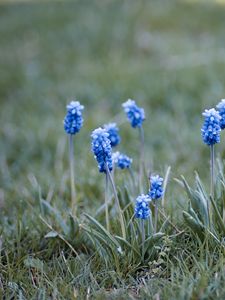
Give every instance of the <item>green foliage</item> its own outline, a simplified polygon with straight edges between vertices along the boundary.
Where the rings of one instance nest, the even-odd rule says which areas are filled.
[[[128,190],[126,189],[122,192],[120,189],[119,198],[121,200],[122,214],[125,224],[125,238],[121,236],[121,225],[118,218],[118,212],[115,216],[115,205],[111,206],[110,226],[111,230],[109,232],[96,218],[84,213],[85,220],[82,216],[80,224],[70,213],[66,218],[66,222],[58,209],[52,207],[46,200],[41,200],[41,210],[44,215],[39,217],[42,221],[50,230],[44,237],[54,241],[61,240],[76,256],[82,251],[91,254],[95,253],[107,268],[113,269],[120,274],[125,277],[131,274],[135,274],[137,270],[146,266],[151,261],[158,257],[164,244],[163,239],[166,232],[170,232],[168,220],[165,216],[159,218],[161,229],[156,233],[153,232],[152,221],[151,217],[144,225],[145,229],[144,242],[142,239],[141,224],[138,220],[134,218],[134,206],[130,199]],[[45,220],[46,218],[54,223],[54,227]]]
[[[126,276],[130,273],[134,273],[137,269],[141,267],[151,260],[156,257],[156,253],[160,252],[160,241],[165,234],[160,232],[151,235],[145,238],[143,246],[142,244],[141,235],[140,229],[137,222],[131,221],[126,229],[126,239],[120,236],[114,235],[108,231],[96,220],[87,214],[86,216],[89,221],[89,225],[83,225],[85,230],[86,231],[96,250],[96,254],[99,254],[104,261],[107,267],[111,264],[119,274],[123,274]],[[144,247],[144,251],[142,254],[142,247]]]
[[[215,242],[225,247],[224,239],[225,235],[225,226],[223,221],[224,215],[224,203],[223,199],[224,189],[225,185],[224,184],[223,178],[219,178],[217,186],[216,195],[215,199],[207,195],[206,191],[202,182],[196,173],[196,186],[195,190],[191,188],[186,181],[183,176],[182,179],[183,185],[186,191],[190,201],[188,207],[188,211],[183,211],[183,216],[185,221],[188,225],[193,231],[195,235],[196,233],[203,242],[206,239],[211,239]]]

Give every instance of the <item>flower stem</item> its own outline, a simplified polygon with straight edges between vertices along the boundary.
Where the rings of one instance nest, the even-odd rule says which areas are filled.
[[[150,217],[148,219],[148,237],[153,233],[154,229],[152,221],[152,214],[150,214]]]
[[[158,232],[157,231],[158,216],[158,204],[156,199],[154,202],[155,216],[154,233]]]
[[[139,129],[140,143],[140,154],[139,171],[139,185],[140,193],[143,193],[143,187],[142,183],[144,167],[144,132],[143,127],[142,125]]]
[[[116,189],[113,178],[112,177],[108,167],[108,165],[106,162],[106,171],[108,175],[109,179],[113,189],[115,199],[117,203],[119,214],[120,223],[121,227],[122,233],[123,238],[126,239],[126,233],[124,220],[122,212],[119,201],[118,196],[116,190]]]
[[[210,193],[212,197],[213,199],[214,197],[214,162],[215,158],[214,160],[215,156],[214,145],[211,145],[210,148],[210,157],[211,173],[211,184]]]
[[[76,197],[75,184],[74,167],[74,149],[73,140],[73,136],[71,133],[69,136],[69,155],[70,167],[70,171],[71,189],[71,208],[73,215],[76,215]]]
[[[141,228],[142,242],[142,261],[144,261],[144,249],[145,235],[145,225],[144,227],[145,223],[144,225],[144,219],[141,219]]]
[[[214,175],[215,177],[214,172],[214,168],[215,154],[215,150],[214,145],[211,145],[210,148],[210,174],[211,179],[210,190],[210,194],[213,200],[214,198],[214,188],[215,180]],[[209,199],[207,206],[208,213],[209,225],[210,227],[211,213],[211,204]]]
[[[109,219],[108,201],[108,174],[106,171],[105,184],[105,209],[106,223],[106,227],[108,231],[110,230]]]

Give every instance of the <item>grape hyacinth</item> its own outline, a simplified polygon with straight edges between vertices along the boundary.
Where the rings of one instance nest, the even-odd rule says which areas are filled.
[[[202,115],[205,117],[204,123],[201,130],[202,134],[202,138],[204,143],[210,146],[220,142],[220,134],[221,130],[220,125],[221,117],[218,111],[216,111],[213,107],[212,109],[206,110],[204,111]]]
[[[135,213],[135,217],[138,219],[140,219],[141,228],[142,246],[142,260],[144,260],[144,251],[145,233],[145,226],[144,221],[150,217],[150,213],[151,213],[149,206],[149,202],[151,201],[150,197],[147,195],[141,194],[141,195],[137,197],[135,205],[135,210],[134,208]]]
[[[220,122],[220,126],[222,130],[225,129],[225,99],[222,99],[218,104],[216,107],[218,111],[220,116],[221,116]]]
[[[84,106],[79,103],[81,102],[75,101],[71,101],[67,106],[67,113],[64,119],[64,128],[66,132],[69,136],[69,152],[70,170],[71,192],[71,198],[72,212],[75,216],[76,212],[76,194],[75,188],[74,161],[74,153],[73,136],[80,131],[81,128],[83,124],[82,110],[84,109]]]
[[[98,167],[100,172],[104,172],[106,181],[105,182],[105,209],[106,221],[106,225],[108,232],[110,229],[109,224],[108,196],[108,182],[110,174],[112,170],[112,152],[111,143],[109,139],[109,135],[104,128],[98,128],[93,131],[91,135],[92,141],[92,152],[93,152],[98,163]]]
[[[152,200],[153,200],[155,209],[155,214],[154,216],[155,220],[155,224],[154,228],[155,234],[157,231],[158,213],[158,201],[155,201],[159,199],[163,196],[163,178],[158,175],[156,175],[150,177],[150,188],[149,195]]]
[[[126,169],[130,168],[132,161],[132,159],[127,156],[128,155],[122,154],[119,152],[115,152],[114,154],[113,152],[112,159],[113,157],[113,162],[116,166],[117,167],[121,169]]]
[[[154,176],[151,176],[150,179],[151,186],[150,188],[149,195],[152,200],[156,200],[161,198],[163,195],[163,178],[158,175]]]
[[[79,132],[83,124],[82,110],[84,109],[84,106],[79,103],[81,102],[77,101],[71,101],[70,104],[67,105],[67,113],[64,119],[64,128],[67,134],[75,135],[75,134]]]
[[[116,124],[117,123],[108,123],[110,124],[106,124],[105,123],[104,128],[109,135],[108,137],[111,143],[111,146],[114,147],[118,145],[120,143],[121,139],[119,135],[119,129]]]
[[[143,122],[145,119],[145,114],[144,109],[137,106],[134,100],[129,99],[124,103],[122,105],[123,107],[128,119],[130,123],[133,128],[140,127],[141,127]]]
[[[109,135],[106,131],[106,130],[102,128],[98,128],[93,131],[91,135],[92,141],[92,152],[93,152],[98,163],[98,167],[100,172],[102,172],[106,173],[106,163],[110,172],[111,170],[112,172],[112,152],[111,143],[109,139]]]
[[[106,130],[102,128],[98,128],[93,131],[91,135],[92,141],[92,152],[93,152],[98,163],[98,167],[100,172],[104,172],[106,175],[106,191],[107,189],[107,185],[108,179],[110,180],[113,190],[118,209],[121,229],[123,238],[127,237],[126,236],[126,232],[124,220],[117,193],[115,185],[111,172],[113,168],[112,161],[112,150],[111,143],[109,139],[109,135],[106,131]],[[107,230],[109,230],[109,223],[108,204],[108,200],[106,200],[106,214]]]
[[[210,146],[210,174],[211,176],[210,193],[213,199],[214,197],[214,166],[215,154],[214,145],[220,142],[220,136],[221,130],[220,123],[222,118],[218,111],[216,111],[213,107],[212,109],[206,110],[202,114],[205,118],[204,123],[201,130],[203,142],[209,146]],[[211,210],[210,205],[211,205],[209,200],[207,204],[208,216],[210,220],[210,214]]]
[[[146,219],[150,216],[150,212],[149,203],[151,199],[148,195],[141,194],[143,195],[138,196],[136,200],[135,209],[135,216],[136,218],[145,220]]]

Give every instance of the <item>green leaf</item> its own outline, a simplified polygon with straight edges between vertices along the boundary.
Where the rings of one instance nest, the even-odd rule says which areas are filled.
[[[202,227],[203,225],[195,211],[193,209],[191,205],[191,203],[189,203],[188,208],[188,212],[194,219],[197,223],[202,224]]]
[[[46,201],[47,200],[42,200],[41,202],[45,207],[47,209],[48,213],[54,217],[55,217],[56,220],[61,229],[65,235],[68,235],[69,231],[69,229],[62,217],[57,209],[50,205],[51,204]]]
[[[127,248],[129,250],[133,250],[141,259],[141,255],[140,252],[137,251],[137,249],[134,249],[136,248],[132,246],[128,241],[121,237],[117,236],[115,236],[115,238],[122,242]]]
[[[203,184],[202,181],[201,181],[199,176],[197,172],[196,173],[196,181],[198,189],[202,194],[204,199],[205,199],[205,205],[207,205],[207,203],[208,197]]]
[[[97,239],[96,240],[94,235],[93,237],[93,232],[87,228],[85,227],[82,228],[85,230],[85,231],[92,244],[97,251],[98,253],[105,261],[106,263],[106,260],[107,256],[106,258],[108,252],[107,248],[102,246],[101,242]]]
[[[212,205],[213,208],[215,212],[216,217],[215,219],[220,228],[223,232],[224,235],[225,233],[225,225],[221,216],[218,209],[217,205],[211,196],[210,198]]]
[[[75,217],[70,214],[69,217],[69,234],[72,240],[73,239],[79,234],[80,227],[79,229],[79,223],[78,221]]]
[[[166,231],[166,230],[169,225],[169,218],[171,217],[167,217],[163,223],[159,231],[161,232]]]
[[[128,204],[132,202],[130,198],[130,194],[129,189],[126,185],[124,188],[124,193],[125,203]]]
[[[194,233],[198,234],[201,238],[203,237],[204,227],[202,223],[198,220],[196,219],[191,215],[185,211],[183,211],[183,215],[184,219],[187,224],[192,230]]]
[[[204,196],[204,194],[201,189],[196,191],[190,188],[187,182],[183,176],[182,175],[182,180],[189,198],[191,202],[192,207],[197,214],[201,221],[202,222],[207,226],[209,225],[209,220],[207,206],[207,200]],[[198,178],[198,182],[197,185],[201,186],[201,185]]]
[[[123,209],[126,204],[125,201],[124,196],[122,192],[121,188],[117,187],[117,193],[118,197],[120,200],[121,209]]]
[[[138,252],[140,247],[139,246],[138,236],[139,236],[141,235],[137,235],[137,233],[135,229],[136,228],[140,229],[139,228],[139,227],[136,222],[136,220],[135,218],[135,222],[131,222],[129,228],[130,226],[130,234],[127,236],[130,236],[130,240],[134,248],[135,248]]]
[[[36,259],[31,257],[27,257],[29,258],[24,259],[24,265],[29,268],[34,268],[40,271],[43,271],[44,265],[44,264],[40,259]]]
[[[98,221],[89,215],[88,214],[84,214],[90,222],[96,226],[97,232],[102,233],[105,239],[110,243],[116,246],[117,247],[119,247],[120,246],[118,242],[116,240],[110,233],[110,232],[105,229]]]
[[[145,246],[145,252],[150,248],[154,246],[155,246],[160,239],[165,236],[165,234],[161,232],[157,232],[159,233],[156,233],[145,240],[144,244]]]
[[[90,240],[93,244],[99,254],[105,261],[106,262],[108,258],[112,258],[112,257],[116,259],[116,255],[118,254],[118,250],[120,247],[119,242],[117,245],[113,244],[103,235],[96,230],[87,226],[84,226],[83,224],[83,228],[86,232]]]

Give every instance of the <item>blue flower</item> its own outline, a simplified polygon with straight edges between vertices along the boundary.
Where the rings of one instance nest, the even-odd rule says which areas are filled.
[[[220,131],[221,133],[220,123],[221,117],[218,111],[216,111],[213,107],[212,109],[206,110],[205,111],[202,115],[205,117],[204,123],[201,130],[203,142],[208,145],[213,145],[220,142]]]
[[[83,124],[82,110],[84,109],[84,106],[81,105],[80,102],[76,101],[71,101],[70,104],[67,105],[67,113],[64,119],[64,128],[67,134],[70,134],[74,135],[79,132]]]
[[[109,135],[109,137],[107,138],[109,138],[111,142],[111,146],[113,147],[117,146],[120,142],[121,141],[118,131],[119,133],[119,130],[116,124],[117,123],[108,123],[110,124],[106,124],[105,123],[104,128]]]
[[[225,129],[225,99],[222,99],[218,104],[216,107],[218,110],[219,114],[221,117],[220,121],[220,125],[221,129]]]
[[[115,152],[114,154],[113,152],[113,156],[112,154],[114,164],[119,168],[122,169],[130,168],[132,161],[133,160],[124,154],[119,153],[121,152]]]
[[[102,128],[98,128],[93,131],[91,135],[92,141],[92,152],[93,152],[98,163],[98,167],[100,172],[105,172],[106,174],[106,163],[110,172],[112,169],[112,152],[111,143],[109,139],[109,135],[106,131],[106,130]]]
[[[149,195],[152,200],[155,200],[161,198],[163,194],[163,178],[162,178],[158,175],[154,176],[151,176],[150,178],[150,182],[151,186],[150,187]]]
[[[135,209],[135,217],[141,219],[147,219],[150,215],[150,211],[149,204],[150,200],[151,200],[149,196],[147,195],[141,194],[143,195],[138,196],[136,200]]]
[[[122,105],[123,107],[128,119],[130,123],[133,128],[140,127],[141,127],[143,122],[145,119],[145,114],[144,109],[137,106],[134,100],[129,99],[124,103]]]

